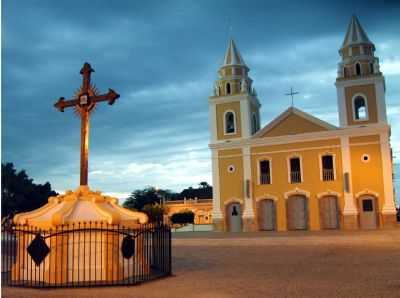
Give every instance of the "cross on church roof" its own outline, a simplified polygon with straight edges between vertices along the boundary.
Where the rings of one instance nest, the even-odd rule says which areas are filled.
[[[284,95],[291,96],[291,105],[293,108],[294,104],[294,99],[293,95],[298,94],[300,93],[296,91],[297,92],[294,92],[292,86],[290,89],[290,93],[287,93]]]

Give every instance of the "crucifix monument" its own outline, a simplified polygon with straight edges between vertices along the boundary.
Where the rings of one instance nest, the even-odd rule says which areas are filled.
[[[106,101],[111,105],[121,96],[110,88],[107,94],[99,94],[96,88],[91,83],[91,73],[94,72],[90,64],[86,62],[80,71],[83,78],[82,85],[73,99],[67,100],[62,96],[54,105],[59,111],[64,112],[64,109],[70,107],[74,107],[76,112],[81,116],[81,138],[80,173],[80,186],[88,186],[88,168],[89,134],[89,117],[91,112],[99,102]]]
[[[53,105],[62,112],[67,108],[72,107],[81,118],[81,148],[80,171],[80,186],[74,191],[68,190],[63,194],[48,198],[48,203],[36,210],[16,214],[13,219],[15,224],[48,232],[61,229],[65,232],[55,240],[49,236],[46,238],[39,233],[36,241],[32,240],[35,234],[19,239],[18,260],[29,260],[22,263],[17,263],[13,270],[13,279],[36,280],[36,276],[41,275],[45,264],[50,264],[50,259],[55,265],[45,272],[48,272],[43,281],[51,284],[64,284],[70,282],[80,283],[79,275],[85,274],[83,280],[93,282],[99,280],[99,275],[102,282],[130,278],[133,273],[122,271],[126,262],[114,259],[110,262],[108,256],[120,256],[118,253],[125,236],[121,234],[113,234],[115,243],[110,246],[109,239],[102,234],[121,226],[135,229],[148,222],[148,216],[144,213],[125,209],[118,204],[118,199],[89,189],[88,183],[89,122],[91,113],[99,102],[108,102],[111,106],[120,95],[110,88],[107,93],[100,94],[95,86],[91,84],[91,74],[93,70],[89,63],[85,63],[80,72],[83,78],[82,86],[78,90],[73,98],[66,100],[62,97]],[[149,267],[142,261],[143,256],[141,248],[138,243],[134,258],[131,254],[129,261],[132,266],[137,263]],[[60,258],[60,251],[73,251],[76,255],[71,258],[65,256]],[[102,261],[105,266],[97,266],[92,261],[86,262],[88,256]],[[134,239],[140,244],[144,236],[139,236]],[[53,241],[63,241],[60,245],[53,245]],[[89,240],[85,235],[87,229],[90,234]],[[132,249],[132,241],[128,242],[128,246]],[[114,272],[125,272],[117,276]],[[99,255],[99,251],[107,253]],[[36,267],[32,266],[34,260]],[[89,279],[85,276],[89,273]],[[70,233],[74,233],[72,238]],[[84,247],[83,251],[79,247]]]

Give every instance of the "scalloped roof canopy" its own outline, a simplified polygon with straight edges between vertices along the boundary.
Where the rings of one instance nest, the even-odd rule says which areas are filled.
[[[13,219],[15,224],[26,225],[46,229],[54,228],[61,225],[72,224],[103,223],[106,224],[119,224],[129,227],[133,227],[139,224],[143,224],[148,222],[148,218],[145,213],[132,211],[118,205],[118,199],[103,195],[99,192],[92,191],[86,186],[80,186],[76,191],[68,191],[63,195],[59,195],[55,197],[49,197],[47,204],[42,207],[32,211],[16,214]]]

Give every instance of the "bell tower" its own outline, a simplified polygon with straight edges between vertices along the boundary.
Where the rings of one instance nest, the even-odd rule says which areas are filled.
[[[248,75],[249,70],[237,48],[235,42],[231,39],[225,54],[223,62],[218,71],[218,78],[214,84],[213,95],[209,97],[209,116],[211,135],[211,143],[222,142],[235,139],[248,138],[260,129],[260,119],[259,110],[260,106],[255,89],[252,86],[252,80]]]
[[[369,39],[356,16],[353,14],[342,45],[339,51],[341,57],[341,61],[338,65],[338,72],[336,82],[339,113],[339,121],[341,127],[357,126],[381,123],[387,123],[385,97],[385,80],[379,68],[379,59],[374,55],[375,51],[375,46]]]

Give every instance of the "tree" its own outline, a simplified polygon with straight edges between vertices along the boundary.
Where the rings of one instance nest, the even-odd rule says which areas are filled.
[[[144,205],[154,205],[155,203],[159,203],[166,199],[172,198],[173,194],[170,190],[155,189],[157,188],[150,186],[143,189],[138,189],[132,192],[129,198],[128,197],[122,205],[126,208],[139,210],[143,210]]]
[[[47,203],[48,197],[57,195],[57,193],[51,189],[49,181],[44,184],[34,184],[32,179],[29,178],[25,170],[17,171],[14,167],[13,163],[2,164],[1,170],[2,172],[2,183],[1,188],[2,200],[1,198],[2,209],[1,216],[11,216],[17,213],[29,211],[36,209]]]
[[[164,210],[163,206],[158,203],[154,203],[156,204],[148,204],[143,207],[142,211],[146,213],[147,214],[149,218],[149,222],[152,222],[163,221]]]
[[[199,183],[200,188],[207,188],[212,187],[206,182],[204,181]]]

